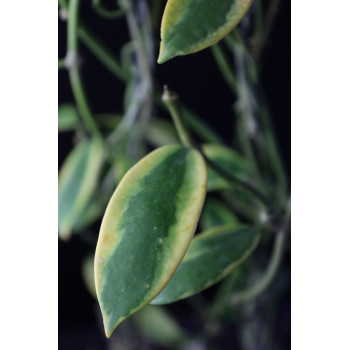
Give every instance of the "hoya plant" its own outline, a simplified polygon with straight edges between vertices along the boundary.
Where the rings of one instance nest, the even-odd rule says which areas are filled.
[[[59,68],[67,72],[75,103],[60,103],[58,113],[58,128],[61,133],[74,133],[74,146],[60,167],[58,183],[58,230],[60,240],[68,242],[75,236],[91,245],[91,253],[84,259],[82,267],[83,277],[90,292],[98,302],[106,338],[118,339],[118,330],[125,335],[124,323],[133,322],[141,333],[153,343],[171,348],[197,341],[205,342],[221,332],[226,321],[240,314],[249,315],[261,296],[277,292],[270,287],[280,269],[284,249],[288,240],[290,217],[289,184],[274,134],[268,105],[260,83],[260,60],[272,27],[278,1],[246,0],[134,0],[122,0],[112,3],[96,0],[89,3],[96,15],[107,21],[124,21],[130,40],[120,47],[118,57],[84,23],[81,0],[59,0],[60,18],[67,23],[67,45],[65,57],[59,60]],[[217,131],[181,101],[181,93],[157,82],[156,64],[165,66],[182,56],[183,61],[201,50],[210,50],[214,62],[235,103],[232,113],[235,118],[231,144],[227,143]],[[81,53],[82,45],[125,86],[123,96],[118,96],[123,106],[119,112],[99,113],[93,109],[83,82],[84,57]],[[171,305],[183,301],[189,301],[182,314],[189,315],[194,309],[207,320],[202,329],[192,332],[183,327],[171,310]],[[241,347],[248,350],[253,337],[249,327],[242,327]],[[186,85],[186,76],[178,72]],[[136,348],[146,348],[142,342]],[[213,96],[217,87],[212,85]],[[134,347],[123,344],[125,349]],[[107,33],[112,37],[119,33]]]

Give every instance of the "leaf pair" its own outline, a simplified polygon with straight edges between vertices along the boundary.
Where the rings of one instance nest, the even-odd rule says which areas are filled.
[[[248,228],[237,228],[237,224],[214,229],[197,236],[191,243],[206,195],[207,174],[206,165],[201,154],[196,150],[177,145],[168,145],[155,150],[130,169],[118,186],[110,201],[103,219],[95,255],[95,280],[97,295],[102,312],[106,334],[109,337],[120,322],[153,300],[153,303],[168,303],[196,293],[202,290],[227,275],[256,245],[258,234],[256,230]]]

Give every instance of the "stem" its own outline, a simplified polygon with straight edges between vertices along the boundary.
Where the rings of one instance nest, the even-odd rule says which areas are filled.
[[[276,17],[280,0],[270,0],[266,14],[263,19],[263,21],[259,32],[256,32],[253,37],[253,44],[254,42],[253,51],[254,57],[258,58],[261,57],[263,51],[266,46],[266,43],[269,36],[273,27]]]
[[[228,60],[222,48],[219,43],[211,47],[211,50],[222,76],[234,94],[238,93],[237,92],[236,80],[231,70],[230,63],[229,65]]]
[[[238,30],[234,30],[231,34],[226,36],[224,40],[226,44],[235,58],[236,66],[236,91],[238,99],[235,105],[237,116],[237,138],[240,146],[245,156],[250,162],[254,168],[254,171],[257,177],[260,178],[260,171],[258,161],[254,151],[254,147],[253,145],[257,130],[257,122],[255,118],[255,114],[257,107],[257,105],[251,84],[255,84],[257,79],[256,66]]]
[[[90,51],[95,55],[97,59],[109,69],[111,73],[124,82],[127,82],[130,78],[130,74],[123,69],[117,60],[101,42],[101,40],[94,35],[91,31],[82,24],[78,22],[78,35],[79,37]],[[59,0],[59,4],[62,9],[67,9],[67,5],[65,0]]]
[[[238,292],[232,295],[230,299],[230,305],[235,305],[239,303],[246,302],[255,298],[265,291],[269,287],[271,283],[274,279],[279,269],[282,259],[285,244],[289,229],[290,219],[290,198],[287,205],[286,216],[284,226],[281,231],[277,233],[275,237],[273,251],[269,262],[266,270],[260,279],[250,288],[244,291]]]
[[[149,94],[151,91],[152,82],[150,69],[149,66],[148,57],[146,53],[145,43],[143,42],[139,27],[136,19],[134,11],[131,5],[130,5],[128,1],[125,5],[124,9],[126,13],[126,17],[132,42],[134,46],[135,54],[136,52],[137,61],[139,68],[139,72],[142,79],[145,84]]]
[[[78,31],[79,37],[82,41],[93,54],[99,59],[101,63],[105,65],[107,69],[118,78],[124,82],[127,82],[130,78],[130,74],[123,69],[116,58],[114,57],[95,35],[83,25],[80,25]]]
[[[72,0],[69,2],[68,13],[69,19],[68,23],[67,36],[68,36],[67,41],[67,50],[68,54],[67,56],[71,55],[75,55],[76,57],[78,50],[77,32],[78,24],[78,15],[80,3],[80,0]]]
[[[95,10],[100,16],[105,18],[108,19],[112,19],[110,20],[116,19],[120,17],[124,14],[124,11],[122,9],[113,11],[108,10],[103,7],[100,2],[102,1],[100,0],[93,0],[93,1],[92,5]]]
[[[262,4],[263,0],[259,0],[254,2],[253,6],[254,16],[254,27],[251,41],[252,45],[253,48],[256,42],[254,41],[258,40],[258,38],[260,34],[263,29],[263,8]]]
[[[134,91],[134,99],[139,100],[136,112],[138,116],[138,127],[133,134],[133,139],[129,140],[134,144],[133,148],[142,139],[144,139],[150,121],[152,108],[153,83],[151,70],[154,60],[152,59],[153,53],[153,45],[151,27],[151,19],[149,14],[147,2],[144,0],[138,0],[137,7],[135,7],[128,1],[124,2],[120,1],[120,4],[125,11],[128,26],[132,44],[133,44],[136,61],[136,65],[137,69],[135,73],[135,81],[137,85]],[[136,10],[136,8],[143,14],[143,19],[139,18],[140,16]]]
[[[258,75],[258,69],[256,61],[250,53],[238,31],[237,30],[225,38],[225,42],[236,57],[237,63],[237,82],[239,85],[240,103],[238,113],[240,114],[239,129],[239,139],[244,152],[256,164],[256,172],[259,173],[259,169],[254,149],[258,151],[259,159],[264,161],[269,167],[268,168],[277,179],[282,199],[284,199],[287,193],[288,187],[286,176],[277,144],[269,114],[263,94],[260,89],[260,96],[256,98],[256,94],[253,89],[257,89]],[[261,125],[261,130],[256,129],[256,135],[249,133],[249,123],[258,123],[254,120],[259,120]],[[256,108],[259,104],[259,109]]]
[[[67,0],[58,0],[58,3],[61,9],[67,9],[67,6],[68,8]]]
[[[238,277],[240,273],[240,270],[241,266],[238,266],[219,286],[212,304],[210,311],[211,315],[212,315],[216,317],[220,315],[226,306],[228,297],[234,286],[237,282]]]
[[[197,148],[190,135],[185,125],[179,108],[178,99],[178,95],[175,93],[169,90],[167,86],[164,86],[164,91],[162,97],[162,99],[169,111],[173,120],[181,142],[184,146]]]
[[[238,100],[236,104],[236,111],[238,115],[238,127],[239,131],[238,136],[242,149],[246,157],[250,160],[252,165],[254,166],[256,175],[260,178],[260,170],[258,165],[258,161],[254,152],[253,142],[256,137],[258,125],[255,116],[257,105],[255,98],[253,94],[253,90],[247,75],[247,62],[244,48],[240,43],[235,46],[235,54],[237,78],[237,82]]]
[[[111,73],[124,82],[127,82],[130,78],[130,74],[123,69],[116,58],[101,44],[99,39],[86,28],[82,25],[80,25],[78,31],[79,37],[93,54],[95,55],[97,59],[109,69]],[[220,143],[224,143],[220,136],[219,136],[197,116],[190,110],[185,105],[182,109],[184,118],[188,124],[197,135],[207,142]],[[155,94],[155,101],[159,107],[164,107],[160,93]]]
[[[238,292],[232,295],[230,299],[230,304],[235,305],[241,303],[246,302],[255,298],[265,291],[270,284],[273,280],[278,270],[281,260],[283,252],[283,249],[286,237],[286,234],[280,233],[276,235],[272,255],[267,268],[264,274],[259,281],[250,288],[244,291]]]
[[[164,92],[162,98],[164,102],[168,108],[174,123],[179,136],[181,142],[184,146],[191,147],[198,149],[199,148],[196,144],[192,139],[185,125],[179,108],[178,101],[178,95],[175,93],[169,90],[167,86],[164,86]],[[202,153],[207,163],[214,171],[218,172],[221,176],[234,185],[238,185],[251,193],[268,209],[273,210],[272,205],[268,198],[249,183],[239,179],[229,173],[207,157],[206,155]]]
[[[68,44],[67,49],[66,64],[69,69],[69,76],[74,97],[76,101],[78,109],[85,125],[89,132],[97,138],[102,144],[110,161],[114,158],[110,150],[107,146],[101,133],[94,119],[86,98],[86,96],[80,75],[78,64],[78,42],[77,38],[79,15],[80,0],[70,0],[68,11],[69,18],[68,23]]]
[[[286,198],[288,191],[288,185],[285,170],[283,165],[275,136],[273,132],[273,128],[270,116],[270,114],[267,109],[266,106],[262,106],[261,113],[260,113],[262,124],[263,122],[264,144],[268,151],[268,159],[275,174],[278,180],[281,192],[283,198]]]
[[[204,155],[207,163],[211,168],[217,172],[225,179],[231,183],[239,186],[253,194],[268,210],[270,210],[274,211],[274,209],[270,200],[262,193],[252,185],[249,183],[240,179],[229,173],[224,169]]]
[[[181,105],[181,109],[183,118],[195,134],[206,142],[225,144],[224,140],[218,135],[202,120],[198,117],[195,113],[185,106]],[[157,92],[154,97],[157,104],[160,108],[165,108],[160,93]]]
[[[86,28],[82,25],[79,26],[78,34],[80,38],[101,63],[105,65],[116,77],[125,82],[127,82],[130,78],[130,74],[123,69],[116,58],[100,43],[101,41]],[[208,142],[219,143],[224,143],[224,141],[208,126],[197,116],[190,110],[185,105],[182,109],[184,118],[188,124],[199,137]],[[163,104],[160,93],[156,93],[155,100],[158,106],[163,107]]]
[[[65,69],[66,67],[65,59],[59,59],[58,62],[58,69]]]

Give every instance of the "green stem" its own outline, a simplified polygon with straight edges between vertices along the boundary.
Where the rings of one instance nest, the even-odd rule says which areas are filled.
[[[267,288],[273,280],[278,270],[281,260],[283,253],[283,249],[286,238],[286,234],[280,233],[276,235],[272,255],[267,268],[264,274],[259,281],[250,288],[244,291],[238,292],[232,295],[230,299],[230,305],[236,305],[254,299],[266,290]]]
[[[109,52],[107,48],[102,45],[100,40],[80,23],[78,30],[79,37],[91,52],[95,55],[97,59],[109,69],[111,73],[124,82],[127,82],[130,78],[130,74],[123,69],[116,58]],[[211,128],[194,113],[189,109],[183,105],[182,109],[184,118],[196,135],[207,142],[218,143],[224,143],[223,139],[214,132],[213,132]],[[164,105],[161,98],[161,95],[158,91],[155,95],[155,100],[158,106],[164,108]]]
[[[162,97],[163,101],[166,105],[169,110],[179,136],[181,142],[184,146],[191,147],[198,149],[198,145],[193,141],[184,123],[182,115],[179,107],[177,94],[171,91],[164,85],[164,92]],[[231,183],[239,186],[243,188],[251,193],[268,209],[273,211],[272,205],[268,198],[253,186],[249,183],[239,179],[229,173],[207,157],[206,155],[202,153],[207,163],[213,170],[217,172],[225,179]]]
[[[274,245],[271,257],[265,272],[259,280],[251,287],[244,291],[238,292],[232,295],[230,299],[230,305],[234,305],[252,300],[260,295],[269,287],[271,283],[274,279],[279,269],[282,260],[284,248],[289,231],[290,219],[290,198],[287,205],[285,221],[284,226],[275,236]]]
[[[184,146],[188,147],[192,147],[197,148],[191,137],[184,123],[179,107],[178,98],[177,94],[169,90],[167,86],[164,86],[164,91],[162,97],[163,101],[167,107],[170,113],[181,142]]]
[[[252,49],[253,55],[257,58],[261,57],[262,53],[266,46],[267,40],[270,34],[274,24],[278,10],[278,5],[279,7],[280,0],[270,0],[266,13],[263,19],[260,31],[255,33],[253,37],[253,41],[254,45]]]
[[[194,133],[195,134],[204,141],[213,143],[224,144],[224,140],[218,135],[202,120],[198,117],[195,113],[185,106],[181,105],[181,109],[183,118]],[[158,106],[162,108],[165,108],[164,104],[162,100],[161,94],[157,92],[154,97],[155,100]]]
[[[67,35],[68,33],[68,44],[67,49],[66,64],[69,69],[69,76],[73,94],[77,104],[77,107],[80,113],[84,123],[89,132],[97,138],[101,143],[106,151],[108,158],[112,161],[113,156],[111,151],[106,144],[102,135],[93,117],[92,113],[88,104],[86,96],[80,75],[78,61],[78,42],[77,38],[79,18],[79,12],[80,0],[70,0],[69,4],[68,13],[69,17]]]
[[[121,17],[124,13],[123,9],[111,11],[104,8],[101,4],[101,0],[93,0],[93,1],[92,5],[95,10],[101,17],[112,20]]]
[[[211,47],[211,50],[222,76],[234,94],[238,93],[237,92],[237,87],[236,80],[233,74],[231,69],[231,65],[228,62],[228,60],[222,48],[219,43]]]
[[[138,118],[137,123],[138,127],[133,134],[130,143],[137,144],[140,140],[144,140],[148,129],[151,116],[152,108],[153,82],[151,69],[152,69],[153,42],[151,26],[151,19],[146,0],[139,0],[138,5],[143,8],[142,19],[139,18],[140,14],[137,13],[136,8],[130,1],[120,1],[120,4],[125,11],[127,23],[136,59],[136,65],[135,80],[138,87],[135,87],[133,100],[139,100],[137,111]]]
[[[252,185],[249,183],[240,179],[229,173],[219,165],[214,162],[204,155],[207,163],[214,171],[218,172],[221,176],[232,184],[237,185],[253,194],[259,201],[265,207],[270,211],[274,212],[274,209],[271,202],[268,197],[267,197]]]
[[[103,64],[118,78],[126,83],[130,78],[130,74],[123,69],[116,58],[100,43],[101,41],[86,28],[82,25],[80,25],[78,32],[80,38],[88,48],[96,57]],[[193,131],[206,142],[221,143],[225,142],[218,135],[197,116],[191,111],[187,107],[183,106],[182,109],[184,118]],[[160,93],[155,93],[155,100],[158,106],[164,107]]]
[[[67,41],[67,50],[68,54],[67,56],[71,55],[76,57],[77,55],[78,49],[78,45],[77,34],[79,17],[78,16],[79,12],[80,0],[72,0],[69,2],[68,13],[69,19],[68,23],[67,36],[68,36]]]
[[[116,58],[111,54],[108,50],[94,34],[84,26],[80,24],[78,31],[79,37],[86,46],[96,57],[101,63],[105,65],[108,70],[118,78],[124,82],[127,82],[130,78],[130,74],[123,69]]]
[[[241,271],[240,270],[241,266],[238,266],[219,286],[212,304],[210,311],[211,315],[215,317],[219,316],[222,312],[225,307],[226,309],[227,301],[228,297],[234,286],[237,282],[237,280]]]
[[[121,80],[127,82],[130,78],[130,74],[123,69],[116,58],[100,43],[100,40],[82,25],[80,25],[78,32],[80,38],[88,48],[96,57],[103,64],[109,69],[111,73]],[[207,142],[218,143],[224,143],[221,137],[212,131],[210,127],[190,110],[184,106],[182,108],[184,118],[193,131],[200,137]],[[163,108],[164,106],[161,98],[161,94],[157,92],[154,97],[157,105]]]
[[[135,15],[134,10],[130,4],[126,2],[123,8],[125,11],[129,30],[131,38],[137,58],[139,68],[139,72],[143,80],[147,86],[146,88],[151,92],[151,88],[152,82],[150,69],[146,52],[145,44],[141,35],[140,29],[137,22]]]
[[[259,119],[261,123],[261,127],[262,141],[256,145],[261,155],[261,159],[265,159],[273,173],[277,177],[283,198],[286,196],[288,189],[288,184],[277,143],[266,101],[264,97],[262,89],[260,89],[259,107]],[[240,89],[241,93],[245,89],[248,94],[251,89],[251,85],[256,85],[258,81],[258,69],[256,61],[249,51],[238,31],[237,30],[225,38],[225,42],[233,53],[237,55],[243,55],[246,62],[247,70],[244,79],[239,80],[242,87]],[[241,138],[241,143],[247,154],[253,155],[253,149],[249,141],[245,135],[245,126],[242,121],[240,127],[243,130],[240,132]],[[248,108],[246,112],[248,112],[252,115],[253,111]]]
[[[262,4],[263,0],[259,0],[254,2],[256,3],[254,5],[253,3],[254,9],[254,27],[251,41],[252,43],[252,47],[254,47],[255,43],[259,36],[259,35],[263,29],[263,6]]]
[[[67,0],[58,0],[58,3],[61,9],[67,9],[68,7]]]
[[[99,59],[101,63],[105,65],[107,69],[118,78],[126,83],[130,78],[130,74],[123,69],[117,60],[101,42],[102,41],[98,38],[82,24],[78,22],[78,35],[79,37],[90,51]],[[59,0],[59,4],[62,9],[66,10],[68,6],[65,0]]]
[[[273,132],[273,128],[270,116],[265,103],[265,107],[264,104],[261,109],[260,117],[263,124],[264,142],[264,146],[266,147],[268,155],[268,160],[270,163],[274,173],[277,177],[282,198],[285,199],[287,195],[288,191],[288,184],[286,175],[284,167],[282,162],[281,157],[275,136]]]
[[[66,67],[65,59],[59,59],[58,62],[58,69],[65,69]]]
[[[236,104],[237,124],[237,139],[244,155],[249,160],[253,167],[256,177],[260,179],[260,171],[257,157],[256,157],[253,146],[257,122],[255,119],[255,114],[256,102],[253,95],[251,87],[252,80],[256,81],[256,67],[254,61],[251,60],[251,57],[242,38],[237,30],[234,30],[231,34],[225,37],[225,42],[228,47],[235,58],[236,64],[236,89],[238,100]]]

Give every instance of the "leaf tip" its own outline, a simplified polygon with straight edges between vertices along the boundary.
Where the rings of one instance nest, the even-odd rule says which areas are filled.
[[[160,45],[160,49],[158,58],[157,63],[160,64],[164,63],[174,57],[175,55],[170,52],[167,49],[162,41]]]
[[[115,329],[111,329],[105,328],[105,333],[107,339],[108,337],[108,340],[111,336],[114,330]]]
[[[106,338],[110,338],[117,327],[120,323],[122,321],[119,321],[113,324],[110,322],[110,318],[102,312],[103,321],[104,329],[106,337]]]

